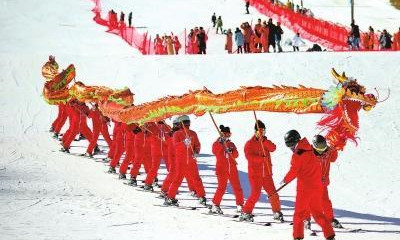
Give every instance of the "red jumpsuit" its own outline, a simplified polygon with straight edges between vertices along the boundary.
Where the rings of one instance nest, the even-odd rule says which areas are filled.
[[[110,149],[111,148],[112,142],[108,132],[108,128],[107,123],[105,119],[102,115],[99,110],[91,110],[88,117],[92,119],[93,129],[93,134],[89,145],[86,152],[92,154],[95,147],[96,147],[98,138],[101,132],[106,142]]]
[[[272,167],[270,153],[276,151],[276,145],[265,137],[263,137],[263,142],[262,142],[265,152],[265,156],[264,156],[263,149],[261,145],[259,140],[254,135],[250,140],[246,142],[244,149],[246,157],[248,161],[248,173],[251,190],[250,196],[243,207],[243,212],[246,213],[251,214],[254,208],[254,207],[260,196],[262,188],[266,191],[268,195],[272,195],[269,199],[273,212],[281,212],[281,207],[278,193],[277,195],[276,190],[272,176]]]
[[[114,151],[111,162],[110,163],[110,167],[114,167],[115,168],[119,162],[121,157],[123,154],[125,150],[125,134],[126,128],[127,128],[125,123],[119,123],[119,122],[115,125],[116,131],[116,135],[114,136],[113,143],[115,144],[114,147]]]
[[[129,164],[131,163],[133,164],[135,157],[135,147],[134,149],[135,143],[135,135],[131,126],[128,126],[128,130],[125,133],[125,150],[126,154],[125,158],[122,163],[119,169],[119,173],[122,174],[126,174]]]
[[[169,127],[164,124],[157,123],[150,126],[149,129],[151,132],[150,138],[151,148],[151,153],[152,163],[151,168],[146,177],[145,182],[146,185],[151,185],[156,177],[159,169],[162,158],[166,162],[168,162],[168,147],[167,142]]]
[[[117,138],[116,137],[117,134],[116,134],[119,130],[120,125],[116,121],[112,120],[114,124],[112,136],[113,136],[112,142],[107,156],[110,160],[113,156],[114,154],[115,144],[116,146],[116,141],[113,141]]]
[[[175,199],[178,189],[182,182],[185,177],[189,182],[191,181],[198,197],[205,197],[205,192],[203,184],[199,174],[196,160],[193,155],[200,152],[200,143],[198,139],[197,135],[194,131],[190,130],[186,128],[181,129],[174,133],[175,158],[176,164],[176,174],[174,179],[169,189],[168,194],[168,198]],[[185,139],[190,139],[190,143],[187,147],[184,142]]]
[[[235,160],[239,155],[236,147],[234,143],[228,140],[224,143],[220,143],[217,139],[214,143],[212,147],[212,151],[215,156],[217,160],[216,165],[216,173],[218,181],[218,186],[215,194],[213,199],[213,203],[218,206],[219,206],[226,189],[228,181],[229,180],[233,189],[236,199],[236,205],[243,205],[244,201],[243,192],[241,187]],[[227,150],[228,148],[232,150],[232,152],[228,154]]]
[[[322,181],[323,185],[322,202],[323,210],[325,215],[330,223],[334,219],[334,215],[331,201],[329,197],[328,188],[328,186],[330,182],[329,176],[330,168],[330,163],[336,161],[338,155],[337,150],[333,148],[329,148],[328,150],[321,155],[317,155],[317,156],[320,160],[321,167],[322,173]],[[308,218],[310,215],[310,213],[308,213]]]
[[[322,200],[321,196],[323,191],[323,187],[321,179],[322,176],[320,160],[314,154],[311,146],[305,137],[299,141],[292,156],[291,164],[291,168],[284,178],[284,182],[287,183],[293,180],[297,177],[297,191],[294,216],[293,221],[293,238],[304,238],[304,223],[303,221],[307,219],[307,212],[310,210],[314,219],[321,227],[325,237],[326,238],[333,236],[334,232],[332,226],[323,212]]]
[[[65,104],[59,104],[58,107],[58,115],[56,119],[52,124],[53,129],[55,133],[59,134],[61,130],[61,129],[64,125],[68,117],[67,108]]]
[[[92,138],[92,132],[88,126],[87,123],[87,117],[89,114],[89,109],[84,103],[78,102],[78,104],[76,106],[80,113],[79,128],[80,133],[90,142]]]
[[[80,112],[76,109],[72,103],[66,105],[66,111],[68,115],[69,119],[69,127],[65,134],[64,133],[62,140],[64,149],[69,149],[71,144],[75,137],[79,132],[79,130]]]
[[[130,172],[131,178],[133,177],[136,178],[139,172],[140,168],[143,163],[145,171],[147,173],[150,171],[151,167],[151,151],[149,142],[148,137],[148,133],[144,133],[143,130],[135,135],[134,148],[135,157],[133,165]]]

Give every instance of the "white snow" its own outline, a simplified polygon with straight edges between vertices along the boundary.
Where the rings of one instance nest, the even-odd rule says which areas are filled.
[[[122,184],[115,175],[104,174],[108,166],[91,160],[58,152],[59,145],[47,131],[57,114],[57,107],[46,105],[41,96],[43,84],[40,69],[49,54],[55,55],[61,69],[73,62],[77,70],[77,79],[89,85],[102,85],[118,88],[128,86],[135,94],[135,103],[150,101],[166,95],[176,95],[205,86],[213,92],[218,93],[244,86],[299,85],[327,89],[333,80],[329,73],[331,67],[355,77],[373,94],[375,86],[383,97],[391,90],[390,98],[369,112],[360,112],[359,146],[349,143],[340,155],[337,163],[332,166],[330,193],[337,217],[345,226],[365,229],[363,233],[348,233],[337,231],[337,239],[399,239],[400,229],[400,191],[400,164],[397,150],[400,143],[400,82],[400,53],[390,52],[299,53],[238,55],[217,54],[218,42],[208,50],[216,54],[204,56],[142,56],[116,36],[105,33],[105,29],[92,21],[92,2],[87,0],[64,1],[36,0],[3,0],[0,6],[0,83],[0,219],[0,239],[245,239],[292,239],[292,227],[288,224],[274,224],[270,228],[233,222],[228,219],[203,215],[204,210],[189,211],[152,206],[163,202],[153,194],[141,192]],[[132,7],[139,19],[138,26],[145,25],[150,32],[175,31],[193,25],[206,25],[213,12],[226,12],[226,22],[232,21],[232,25],[254,16],[245,16],[243,1],[170,0],[156,2],[135,1]],[[303,115],[259,112],[257,117],[266,123],[268,137],[279,147],[272,155],[276,184],[282,179],[289,167],[290,153],[281,139],[287,130],[297,129],[308,138],[319,132],[314,128],[321,115],[317,114]],[[199,158],[200,171],[210,202],[216,187],[214,172],[215,159],[211,155],[211,145],[217,135],[209,116],[193,117],[193,129],[199,133],[203,157]],[[215,115],[216,122],[230,126],[233,133],[232,139],[241,150],[246,140],[251,136],[254,123],[252,112]],[[386,13],[394,11],[390,5],[376,1],[367,1],[383,10],[374,12],[374,18],[362,18],[365,7],[358,9],[360,26],[368,26],[370,19],[377,19],[374,25],[395,26],[399,22],[386,18]],[[295,189],[295,183],[281,191],[283,212],[288,220],[292,219]],[[255,210],[255,221],[268,221],[272,219],[270,207],[263,194]],[[248,197],[247,162],[240,150],[239,167],[242,184]],[[229,189],[222,203],[223,211],[233,214],[234,198]],[[198,205],[185,191],[183,187],[178,198],[187,206]],[[125,1],[103,1],[103,8],[110,7],[119,12]],[[73,142],[72,153],[83,153],[86,142]],[[321,7],[319,11],[327,17],[331,8]],[[340,1],[323,1],[325,6],[332,6]],[[324,239],[320,232],[318,237],[305,236],[305,239]]]

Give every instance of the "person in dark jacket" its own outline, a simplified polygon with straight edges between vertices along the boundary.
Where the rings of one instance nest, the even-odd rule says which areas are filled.
[[[281,42],[283,32],[284,33],[281,27],[281,26],[280,22],[277,22],[276,30],[275,39],[276,44],[278,48],[278,52],[282,52],[282,48],[280,44]]]
[[[131,27],[132,19],[132,12],[130,12],[128,16],[128,26]]]
[[[246,8],[246,14],[249,14],[249,10],[250,2],[249,0],[247,1],[246,2],[245,6]]]
[[[277,26],[273,24],[272,19],[273,18],[270,18],[267,25],[269,30],[269,35],[268,50],[270,45],[271,46],[272,45],[274,52],[276,52],[275,37],[277,31],[276,27]]]
[[[381,48],[382,49],[386,49],[384,50],[391,49],[392,42],[391,38],[393,37],[386,31],[388,30],[384,29],[379,39],[380,44]]]
[[[216,25],[216,19],[217,21],[216,15],[217,14],[213,13],[211,20],[213,24],[213,27],[217,26]]]
[[[355,49],[359,49],[360,37],[360,33],[358,24],[357,26],[354,21],[352,21],[351,26],[351,32],[353,36],[353,48]]]
[[[199,33],[197,34],[197,38],[199,50],[198,54],[206,54],[206,42],[208,38],[203,28],[204,27],[200,27]]]

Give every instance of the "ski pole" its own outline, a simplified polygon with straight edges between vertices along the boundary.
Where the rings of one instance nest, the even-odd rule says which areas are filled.
[[[257,130],[257,132],[259,132],[259,128],[257,116],[255,111],[253,109],[253,113],[255,118]],[[266,155],[263,143],[262,142],[260,137],[259,142],[260,143],[262,150],[263,154],[263,158],[265,158]],[[268,172],[270,175],[271,173],[270,167],[267,161],[267,165],[266,163]],[[261,136],[262,138],[265,136]]]
[[[273,193],[267,196],[268,199],[279,192],[280,190],[287,186],[290,182],[286,183],[281,186]]]

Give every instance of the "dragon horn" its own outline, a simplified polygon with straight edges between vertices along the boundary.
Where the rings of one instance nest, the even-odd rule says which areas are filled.
[[[332,74],[334,78],[338,80],[338,82],[343,83],[348,81],[348,79],[345,74],[344,71],[342,75],[339,75],[333,67],[331,70],[331,74]]]

